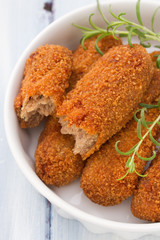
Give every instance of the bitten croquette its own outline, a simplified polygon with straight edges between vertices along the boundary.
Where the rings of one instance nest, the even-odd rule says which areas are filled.
[[[84,163],[79,155],[74,156],[72,149],[74,144],[74,140],[72,136],[68,135],[62,135],[60,132],[60,125],[57,120],[55,116],[49,116],[46,122],[45,127],[40,136],[35,154],[35,158],[36,172],[38,176],[42,179],[42,181],[49,185],[53,185],[58,187],[61,186],[66,185],[70,183],[79,177],[80,177],[84,164]]]
[[[141,100],[150,83],[154,71],[151,56],[147,53],[146,49],[136,43],[133,48],[128,45],[121,45],[112,48],[98,60],[94,67],[78,81],[75,88],[67,94],[67,98],[60,107],[57,112],[62,126],[61,132],[64,134],[72,134],[75,138],[76,143],[74,149],[75,154],[79,153],[84,160],[100,148],[100,146],[122,128],[132,117],[134,111]]]
[[[70,50],[61,46],[55,45],[47,45],[38,47],[36,51],[31,54],[27,60],[25,65],[24,76],[21,85],[20,90],[15,100],[14,105],[17,116],[20,122],[22,128],[38,126],[44,117],[52,114],[57,106],[61,105],[65,95],[65,90],[69,85],[69,78],[71,74],[72,62],[72,54]]]
[[[88,196],[96,195],[96,191],[98,187],[97,196],[94,198],[94,202],[102,204],[103,201],[103,205],[107,206],[121,203],[121,201],[129,197],[133,192],[138,183],[138,176],[135,174],[129,175],[124,179],[118,182],[114,177],[114,173],[118,177],[122,176],[128,170],[125,168],[125,164],[128,157],[120,156],[115,150],[115,142],[113,141],[122,140],[121,144],[126,143],[123,147],[125,152],[131,147],[130,142],[131,140],[131,145],[136,139],[136,122],[132,119],[127,125],[127,127],[123,129],[118,133],[109,141],[105,144],[102,147],[99,151],[91,156],[91,160],[87,163],[82,176],[81,182],[81,186],[86,194]],[[160,94],[160,70],[155,67],[153,76],[149,87],[143,97],[142,102],[147,103],[153,102]],[[142,160],[138,160],[136,157],[136,161],[140,171],[142,174],[145,164]],[[150,151],[149,145],[145,150],[145,144],[141,151],[143,155],[143,150],[147,154],[146,150],[147,148],[149,153]],[[102,186],[100,188],[100,184],[101,178],[97,181],[96,178],[101,175],[103,182]],[[97,170],[98,172],[98,176],[96,174],[96,166],[99,166],[101,173]],[[96,186],[96,190],[92,193],[92,185]],[[104,189],[104,186],[107,186],[107,190]],[[100,159],[96,157],[100,155]],[[95,182],[99,182],[97,187],[97,184]],[[157,128],[157,132],[160,132],[158,129]],[[148,139],[146,143],[149,143]],[[132,137],[130,140],[130,135]],[[93,182],[93,177],[95,181]],[[99,200],[97,202],[97,197]],[[123,173],[121,172],[123,169]],[[95,174],[94,176],[91,174]]]

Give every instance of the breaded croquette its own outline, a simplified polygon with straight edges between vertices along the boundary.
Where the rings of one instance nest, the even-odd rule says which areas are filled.
[[[141,178],[138,185],[136,190],[134,192],[133,198],[131,204],[131,210],[134,216],[141,219],[150,221],[155,222],[156,222],[160,221],[160,153],[157,153],[157,154],[156,158],[152,161],[151,166],[145,171],[147,172],[143,173],[148,175],[144,178]]]
[[[55,116],[49,116],[47,120],[46,119],[46,124],[44,129],[40,136],[35,154],[36,173],[46,184],[53,185],[59,187],[70,183],[74,180],[78,178],[81,174],[84,163],[79,155],[74,155],[72,151],[74,144],[74,140],[72,136],[68,135],[62,135],[60,132],[60,125],[57,120]]]
[[[158,58],[154,55],[160,54],[160,51],[155,51],[157,52],[153,52],[149,55],[151,56],[154,67],[154,71],[152,79],[148,88],[143,97],[142,102],[145,103],[149,104],[151,102],[155,100],[156,100],[157,96],[158,98],[160,94],[160,70],[158,67],[157,69],[156,62],[156,58]]]
[[[70,50],[61,46],[53,45],[47,45],[41,46],[34,52],[30,56],[26,61],[24,73],[24,77],[22,81],[20,90],[15,100],[14,104],[16,113],[20,122],[22,128],[38,126],[41,121],[44,117],[49,115],[53,113],[55,108],[59,106],[63,102],[64,98],[65,89],[69,86],[69,78],[71,74],[72,60],[72,54]]]
[[[96,50],[95,47],[95,42],[97,38],[97,36],[95,36],[85,40],[85,44],[86,50],[83,49],[82,44],[80,44],[73,54],[73,61],[72,74],[70,80],[70,84],[68,91],[74,88],[78,80],[82,77],[93,67],[95,63],[101,56]],[[98,46],[103,53],[106,53],[110,48],[114,46],[121,45],[122,43],[121,39],[119,37],[118,40],[117,40],[111,36],[106,36],[98,42]]]
[[[114,142],[111,140],[103,146],[99,151],[101,157],[99,158],[103,160],[96,160],[97,152],[90,158],[94,158],[94,162],[89,164],[84,168],[87,168],[82,175],[81,186],[84,187],[85,191],[89,193],[91,189],[92,182],[85,184],[85,181],[87,181],[87,172],[89,169],[89,179],[92,179],[91,172],[93,175],[96,170],[96,165],[100,164],[100,161],[102,161],[101,172],[106,176],[102,176],[103,182],[104,183],[106,179],[112,180],[109,184],[109,180],[104,185],[104,187],[107,183],[107,189],[106,194],[101,186],[101,194],[99,194],[99,201],[101,201],[105,198],[107,193],[107,199],[105,205],[109,205],[113,204],[117,204],[131,195],[137,183],[138,178],[135,174],[132,176],[128,174],[128,178],[124,179],[122,185],[122,181],[117,182],[114,178],[113,172],[108,170],[112,169],[111,168],[113,163],[113,169],[115,174],[117,170],[117,175],[120,170],[120,165],[125,165],[126,157],[118,155],[115,150]],[[141,102],[148,103],[152,102],[160,95],[160,70],[155,67],[153,76],[150,84]],[[135,130],[136,126],[134,120],[131,120],[131,122],[127,124],[127,128],[124,129],[124,133],[121,138],[123,142],[125,142],[124,135],[126,132],[126,136],[125,150],[131,146],[127,146],[126,144],[129,144],[128,136],[132,134],[130,133],[134,130],[134,136],[136,139]],[[142,164],[140,171],[142,172],[145,165],[144,161],[138,160],[138,164]],[[115,141],[119,140],[119,133],[118,133],[113,137],[117,139]],[[104,159],[102,156],[101,151],[104,152],[106,148],[106,152]],[[126,184],[125,188],[121,192],[121,186],[125,187],[124,184]],[[109,162],[109,168],[107,171],[106,169]],[[123,132],[123,128],[120,133]],[[107,152],[110,154],[107,156]],[[103,170],[102,171],[103,166],[105,166]],[[125,172],[121,173],[125,175]],[[131,187],[131,183],[134,185]],[[114,188],[118,190],[114,191]],[[114,180],[115,182],[115,188],[114,185]],[[89,187],[87,191],[87,186]],[[128,186],[130,188],[127,190]],[[101,197],[103,199],[100,199],[100,195]],[[96,176],[93,177],[96,178]],[[119,192],[119,194],[116,193]],[[110,144],[111,141],[111,146]],[[112,161],[113,158],[113,162]]]
[[[80,79],[76,85],[76,88],[69,92],[66,99],[58,110],[58,114],[62,128],[61,132],[64,134],[70,134],[74,135],[76,141],[74,149],[75,154],[79,153],[84,160],[99,149],[101,145],[105,142],[123,127],[132,118],[132,114],[139,102],[141,102],[142,98],[150,83],[154,70],[151,58],[145,48],[135,43],[133,48],[128,45],[121,45],[112,48],[100,58],[92,69]]]
[[[129,156],[120,155],[115,149],[115,143],[120,140],[118,147],[121,151],[126,152],[132,148],[139,140],[137,136],[137,122],[133,119],[128,123],[127,123],[126,127],[114,136],[107,142],[105,143],[99,151],[95,153],[88,159],[85,167],[82,174],[81,181],[81,187],[88,198],[92,201],[100,205],[109,206],[121,203],[124,200],[131,196],[135,188],[138,183],[138,175],[135,173],[129,173],[123,180],[118,180],[126,174],[127,170],[126,163]],[[140,156],[145,157],[150,157],[155,147],[155,145],[148,138],[145,139],[140,148],[139,151]],[[136,171],[141,175],[147,162],[141,160],[135,155],[135,167]],[[153,109],[149,111],[146,117],[146,121],[153,121],[159,114],[159,110]],[[160,127],[155,127],[152,132],[152,133],[155,138],[160,131]],[[147,129],[142,128],[142,137]]]
[[[143,97],[141,102],[146,103],[148,104],[156,99],[160,94],[160,69],[159,69],[155,67],[154,70],[153,76],[150,84],[146,92]]]

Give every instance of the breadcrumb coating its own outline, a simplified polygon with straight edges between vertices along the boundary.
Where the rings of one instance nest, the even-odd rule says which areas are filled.
[[[136,190],[134,192],[133,198],[131,204],[131,210],[134,216],[141,219],[150,221],[155,222],[159,222],[160,220],[160,153],[157,153],[157,154],[156,158],[152,161],[151,166],[144,173],[148,175],[144,178],[140,179],[139,183]]]
[[[62,135],[60,132],[60,125],[57,120],[55,116],[48,116],[45,127],[39,138],[38,145],[35,154],[35,158],[36,172],[39,177],[47,184],[57,186],[57,187],[69,184],[80,176],[84,165],[84,163],[79,155],[74,155],[72,151],[74,144],[74,140],[72,136],[68,135]]]
[[[40,122],[44,117],[49,115],[53,113],[55,109],[61,104],[64,99],[65,90],[69,85],[69,78],[71,74],[72,62],[72,54],[70,50],[61,46],[55,45],[47,45],[38,47],[36,51],[32,53],[26,62],[24,72],[24,76],[21,85],[20,90],[15,100],[14,104],[15,110],[20,122],[22,128],[38,126]]]
[[[121,176],[125,174],[126,168],[124,168],[127,158],[118,154],[115,150],[115,145],[114,141],[120,140],[119,134],[121,135],[121,144],[123,145],[123,142],[127,142],[122,147],[125,147],[124,151],[132,147],[132,143],[136,141],[136,136],[135,131],[136,127],[136,123],[133,119],[127,124],[127,128],[122,129],[120,133],[117,134],[99,150],[100,159],[98,159],[98,153],[93,154],[91,158],[93,158],[95,162],[87,164],[82,175],[81,184],[82,188],[84,188],[88,195],[94,194],[91,186],[95,186],[99,188],[98,184],[93,183],[93,177],[95,180],[96,176],[91,174],[96,174],[96,165],[101,165],[102,161],[101,172],[98,176],[101,174],[101,178],[103,179],[103,184],[107,180],[107,191],[101,187],[101,194],[97,194],[97,197],[93,199],[99,198],[98,202],[105,202],[105,206],[111,205],[118,204],[123,200],[130,196],[137,185],[138,181],[138,176],[134,174],[135,175],[128,175],[124,180],[118,181],[120,182],[115,181],[114,175],[115,173],[117,175],[120,169],[123,169],[123,172]],[[148,89],[143,97],[142,102],[147,103],[153,102],[160,94],[160,70],[155,67],[153,76],[150,84]],[[144,170],[145,163],[139,160],[137,164],[140,166],[140,171],[142,174],[143,168]],[[128,140],[130,136],[134,136],[135,140],[132,137],[133,142],[129,145],[130,142]],[[142,155],[144,150],[146,154],[147,153],[145,149],[142,149]],[[100,178],[97,182],[100,184]],[[113,171],[111,171],[112,165],[113,167]],[[108,170],[107,164],[110,168]],[[86,181],[88,177],[89,181]],[[104,152],[106,148],[106,153]],[[92,161],[91,159],[87,161]],[[159,131],[157,128],[157,132]],[[122,185],[123,187],[121,191]],[[105,186],[105,184],[102,185]],[[104,159],[103,157],[104,154]],[[136,160],[137,162],[137,157]],[[113,163],[112,161],[113,158]],[[106,197],[107,194],[107,199]],[[96,200],[95,201],[97,204]],[[113,173],[114,170],[114,174]]]
[[[151,53],[150,52],[150,56],[151,56],[154,67],[154,72],[152,78],[152,79],[148,88],[143,97],[142,102],[145,103],[149,104],[151,102],[156,101],[160,94],[160,69],[157,68],[156,62],[157,56],[154,55],[160,54],[160,51],[155,51]]]
[[[85,44],[86,50],[83,49],[82,44],[80,44],[73,54],[73,61],[72,74],[70,80],[70,85],[67,91],[69,91],[74,88],[78,80],[82,77],[88,72],[89,72],[96,62],[101,56],[96,50],[95,47],[95,42],[97,38],[97,34],[96,36],[90,38],[86,40],[85,39]],[[122,44],[122,42],[120,38],[117,40],[111,36],[106,36],[98,42],[98,46],[103,53],[105,53],[111,48],[114,46],[117,46]]]
[[[131,196],[134,190],[138,183],[138,176],[136,173],[128,174],[124,179],[117,181],[121,178],[126,174],[127,170],[126,163],[129,156],[123,156],[116,152],[115,147],[115,143],[120,140],[118,147],[121,151],[125,152],[129,150],[139,141],[136,130],[137,126],[136,120],[132,119],[126,126],[125,128],[115,135],[107,142],[103,145],[99,151],[95,153],[88,159],[83,171],[81,179],[81,187],[88,198],[92,201],[98,204],[106,206],[110,206],[121,203],[124,200]],[[150,157],[155,147],[155,145],[150,141],[148,136],[142,144],[139,150],[140,156],[145,157]],[[146,164],[146,162],[141,160],[135,156],[135,168],[138,173],[142,174],[143,171]],[[156,109],[151,109],[146,117],[146,121],[152,121],[159,115],[159,111]],[[160,127],[155,127],[152,132],[152,133],[155,138],[159,132],[160,134]],[[147,129],[142,128],[142,137]]]
[[[58,110],[58,116],[68,123],[68,129],[74,126],[77,128],[82,129],[88,134],[93,136],[97,135],[97,142],[86,152],[81,154],[82,148],[79,152],[84,160],[100,148],[102,144],[122,128],[132,118],[132,114],[138,103],[141,102],[142,98],[150,83],[153,73],[153,66],[151,58],[145,48],[135,43],[133,48],[128,45],[121,45],[112,48],[100,58],[92,69],[80,79],[76,85],[76,88],[69,92],[66,99]]]
[[[155,67],[154,70],[153,76],[150,84],[146,92],[143,97],[141,102],[143,103],[147,103],[148,104],[153,101],[156,100],[157,96],[158,98],[160,94],[160,69],[159,69]]]

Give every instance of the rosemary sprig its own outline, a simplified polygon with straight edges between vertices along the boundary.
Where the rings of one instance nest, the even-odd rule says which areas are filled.
[[[128,151],[127,152],[123,152],[119,150],[118,145],[119,141],[116,142],[115,147],[116,151],[120,154],[125,156],[129,156],[127,162],[126,161],[126,166],[128,169],[125,175],[123,176],[119,179],[117,180],[121,180],[126,177],[128,173],[132,173],[135,172],[138,176],[143,177],[147,176],[146,175],[142,175],[137,172],[135,166],[135,161],[134,163],[135,156],[144,161],[150,161],[154,159],[156,155],[156,153],[154,150],[152,156],[148,158],[145,158],[139,155],[139,149],[142,143],[145,139],[148,135],[149,136],[151,141],[157,146],[160,147],[160,143],[154,139],[154,138],[152,135],[152,130],[155,126],[157,123],[160,127],[160,115],[152,122],[146,122],[145,117],[145,113],[147,110],[148,109],[158,108],[160,111],[160,97],[157,105],[152,105],[140,103],[142,104],[140,104],[143,108],[136,111],[134,115],[134,118],[137,122],[137,135],[140,140],[139,141],[139,142]],[[142,126],[146,128],[147,130],[146,132],[142,137],[141,132],[141,128]],[[138,119],[136,115],[139,111],[140,115],[140,118]],[[150,127],[148,126],[151,125]]]
[[[85,40],[90,38],[96,35],[98,35],[98,36],[95,42],[95,47],[98,52],[103,56],[103,52],[99,49],[98,45],[98,41],[105,37],[109,35],[111,35],[116,39],[118,38],[115,36],[123,37],[127,37],[128,39],[128,44],[132,47],[133,47],[132,40],[132,36],[137,36],[139,40],[141,45],[146,48],[150,47],[151,45],[149,41],[152,40],[156,40],[154,41],[160,42],[160,32],[156,33],[154,27],[155,16],[160,8],[159,6],[154,12],[152,16],[151,23],[152,28],[151,30],[143,25],[142,18],[141,20],[140,5],[140,0],[137,1],[136,8],[136,14],[138,22],[138,23],[131,21],[124,17],[127,13],[120,12],[117,16],[111,9],[111,5],[109,5],[109,12],[111,15],[115,20],[116,21],[109,22],[109,21],[104,15],[101,9],[100,5],[99,0],[97,0],[97,7],[100,14],[106,25],[106,28],[102,28],[98,26],[92,21],[92,17],[95,13],[91,13],[89,17],[89,23],[91,27],[84,27],[79,25],[73,24],[77,28],[81,29],[82,33],[83,33],[81,42],[84,49],[86,49],[85,46]],[[160,57],[157,57],[157,67],[160,68]],[[125,30],[120,30],[121,26],[125,26]],[[154,46],[156,47],[160,47],[159,44],[158,46]]]

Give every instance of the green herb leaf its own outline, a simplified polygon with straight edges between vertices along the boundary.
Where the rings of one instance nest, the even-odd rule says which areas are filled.
[[[160,48],[160,45],[156,45],[153,47]]]
[[[129,169],[129,172],[132,173],[135,171],[135,163],[133,162]]]
[[[135,147],[136,149],[137,144],[130,149],[129,151],[125,152],[120,151],[118,147],[118,143],[121,141],[117,141],[115,144],[115,148],[118,153],[122,155],[126,155],[125,156],[129,155],[134,152]]]
[[[157,152],[153,151],[153,155],[150,157],[146,158],[139,155],[139,154],[137,150],[136,154],[138,158],[144,161],[150,161],[154,159],[156,155],[156,153]]]
[[[118,39],[115,35],[115,33],[117,29],[121,24],[118,25],[113,28],[112,35],[114,39],[118,40]]]
[[[141,45],[146,48],[150,47],[151,45],[149,41],[152,40],[156,40],[154,41],[160,42],[160,32],[156,33],[152,31],[143,25],[140,12],[140,0],[137,1],[136,8],[136,13],[139,24],[138,24],[127,19],[123,17],[127,13],[121,12],[117,15],[111,10],[111,5],[109,5],[109,12],[111,15],[116,21],[109,22],[104,15],[101,9],[100,5],[99,0],[97,0],[97,4],[98,10],[102,18],[108,27],[105,29],[102,28],[93,23],[92,19],[91,19],[94,14],[94,13],[90,14],[89,18],[89,22],[92,28],[85,27],[74,24],[73,25],[78,28],[83,32],[83,36],[84,40],[85,40],[91,37],[99,34],[100,35],[106,33],[108,34],[105,36],[111,35],[116,39],[118,38],[115,36],[126,37],[128,38],[128,42],[131,47],[133,46],[132,41],[132,36],[138,36]],[[157,9],[156,9],[152,17],[152,30],[154,30],[153,26],[156,14],[159,8]],[[160,60],[158,57],[157,62],[157,66],[159,69],[160,65]],[[124,26],[127,29],[124,31],[119,28],[124,25]],[[97,51],[101,54],[103,53],[96,47]],[[84,48],[84,41],[82,41],[83,45]]]
[[[134,31],[138,36],[140,38],[144,40],[146,40],[146,33],[141,31],[136,27],[134,30]]]
[[[103,33],[105,34],[101,34],[101,35],[97,37],[95,44],[95,48],[100,55],[101,55],[105,54],[100,50],[98,46],[98,42],[103,38],[107,36],[107,33]]]
[[[149,43],[145,43],[142,41],[140,41],[140,45],[141,45],[145,48],[150,48],[151,46],[152,45],[148,42]]]
[[[124,176],[116,180],[118,181],[122,180],[128,175],[129,171],[129,169]]]
[[[119,18],[112,12],[111,7],[111,3],[109,6],[109,11],[112,16],[116,19],[119,20]]]
[[[152,24],[152,31],[155,32],[154,27],[154,23],[155,17],[157,13],[160,8],[160,7],[157,7],[153,14],[151,22]]]
[[[135,168],[135,173],[140,177],[145,177],[149,174],[142,175],[144,174],[139,174],[136,170]]]
[[[140,0],[138,0],[136,6],[136,13],[138,21],[140,24],[141,25],[143,26],[142,19],[141,21],[140,7]]]
[[[151,140],[155,145],[160,147],[160,143],[153,138],[155,137],[153,137],[151,132],[149,132],[149,135]]]
[[[128,38],[128,44],[132,47],[133,47],[131,39],[132,39],[132,34],[134,30],[134,28],[132,26],[129,31]]]
[[[120,18],[125,15],[127,14],[123,12],[122,12],[118,14],[118,18],[122,19]]]
[[[114,29],[112,28],[116,26],[117,29],[118,27],[123,25],[123,23],[119,21],[120,22],[116,21],[118,22],[114,22],[108,25],[107,30],[108,32],[110,28]],[[111,34],[113,34],[113,29],[112,32]]]
[[[148,129],[147,123],[145,119],[145,112],[147,112],[147,109],[146,108],[142,108],[141,111],[141,122],[143,126],[147,129]]]
[[[160,122],[158,122],[157,123],[160,127]]]
[[[96,15],[93,13],[92,12],[89,16],[89,22],[93,29],[95,29],[101,32],[106,32],[104,29],[100,28],[96,25],[94,24],[91,18],[92,18],[92,16]]]
[[[81,38],[81,43],[84,50],[86,50],[86,48],[84,44],[85,40],[90,38],[98,34],[96,31],[95,32],[87,33],[89,34],[84,34],[82,40]]]
[[[158,108],[160,111],[160,98],[159,96],[158,103]]]
[[[139,119],[137,123],[137,135],[140,140],[142,139],[141,130],[141,119]]]
[[[98,10],[104,21],[108,26],[109,22],[106,18],[102,12],[100,5],[99,0],[97,0],[97,6]]]
[[[79,29],[87,31],[92,31],[92,29],[85,27],[72,23],[73,26]]]
[[[137,113],[142,111],[140,110],[142,109],[139,109],[135,111],[134,115],[134,119],[137,123],[139,119],[137,117]]]
[[[126,163],[126,167],[129,168],[130,163],[131,159],[131,157],[129,157]]]
[[[156,60],[156,64],[157,68],[160,68],[160,56],[159,54]]]
[[[139,105],[142,107],[149,109],[158,108],[158,105],[154,105],[150,104],[140,103]]]

